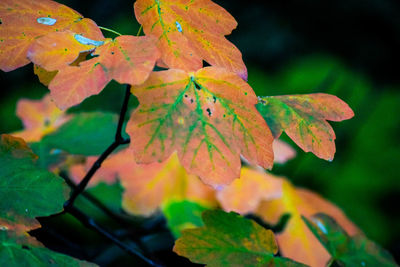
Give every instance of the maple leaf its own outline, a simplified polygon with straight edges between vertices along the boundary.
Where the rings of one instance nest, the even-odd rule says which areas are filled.
[[[92,112],[88,113],[81,113],[75,114],[69,121],[65,123],[54,132],[44,137],[40,142],[51,148],[60,149],[71,154],[91,156],[100,155],[107,147],[107,143],[113,140],[118,122],[118,117],[115,113],[101,112]]]
[[[273,256],[278,252],[278,247],[272,231],[264,228],[255,222],[240,216],[234,212],[226,213],[220,210],[209,210],[202,213],[203,221],[205,226],[193,229],[184,230],[181,237],[175,243],[173,250],[179,255],[189,258],[192,262],[205,264],[209,267],[230,266],[282,266],[292,267],[305,265],[298,263],[286,258],[278,257]]]
[[[336,265],[341,266],[382,266],[393,267],[398,266],[392,256],[378,245],[367,239],[364,235],[360,234],[350,237],[342,227],[331,217],[322,213],[314,214],[310,219],[303,217],[303,219],[309,228],[328,251],[332,257],[329,262],[331,263],[335,262]]]
[[[28,266],[58,266],[81,267],[94,267],[98,265],[91,263],[70,257],[50,250],[46,248],[38,241],[33,237],[30,236],[26,233],[22,233],[15,231],[5,230],[0,231],[0,253],[3,266],[11,267]]]
[[[2,0],[0,3],[0,17],[1,21],[0,28],[0,69],[4,71],[10,71],[23,66],[30,62],[26,55],[29,47],[35,40],[52,32],[59,32],[65,30],[71,30],[88,38],[95,39],[104,38],[96,23],[89,19],[83,17],[79,13],[64,5],[48,0]]]
[[[335,153],[335,134],[332,128],[325,120],[336,121],[340,121],[352,118],[354,114],[350,107],[344,102],[335,96],[321,93],[315,93],[317,94],[274,96],[260,98],[260,102],[257,106],[257,108],[264,118],[269,126],[275,138],[279,137],[283,131],[300,147],[306,152],[310,151],[320,158],[328,160],[332,160]]]
[[[249,213],[255,211],[263,200],[270,200],[282,197],[282,180],[270,174],[251,169],[246,167],[242,167],[240,179],[237,179],[227,186],[217,192],[217,197],[223,209],[227,211],[234,211],[243,214]]]
[[[183,230],[203,226],[203,223],[201,219],[201,214],[208,208],[197,203],[192,201],[184,200],[173,200],[168,202],[162,207],[162,211],[167,221],[167,225],[170,230],[174,236],[176,238],[180,237]]]
[[[134,3],[135,15],[139,23],[143,25],[143,29],[146,35],[155,35],[158,39],[157,45],[162,53],[162,62],[171,68],[195,71],[199,69],[203,66],[202,61],[204,60],[211,65],[228,69],[229,70],[235,72],[244,79],[247,80],[247,71],[242,59],[242,55],[238,49],[224,37],[232,32],[236,28],[237,23],[233,17],[223,8],[209,0],[182,1],[178,0],[139,0]]]
[[[119,178],[122,186],[124,187],[123,202],[123,206],[126,211],[133,214],[148,216],[152,214],[163,205],[172,200],[191,200],[207,206],[215,206],[216,203],[214,193],[211,187],[203,184],[196,176],[188,174],[180,164],[176,155],[172,155],[168,160],[162,163],[154,163],[146,165],[138,165],[134,163],[133,152],[129,149],[125,149],[113,155],[102,164],[102,167],[94,177],[91,186],[103,181],[111,184]],[[73,167],[70,172],[74,180],[79,182],[90,167],[95,158],[90,158],[84,166],[80,165]]]
[[[34,65],[34,74],[36,74],[38,76],[39,80],[43,85],[48,86],[51,81],[55,76],[57,73],[57,71],[54,71],[50,72],[41,67],[37,65]]]
[[[23,121],[24,130],[17,132],[13,133],[14,136],[23,138],[26,142],[35,142],[41,140],[43,136],[53,132],[59,127],[70,119],[71,116],[67,115],[56,106],[51,100],[50,95],[46,95],[40,100],[34,100],[22,99],[18,101],[17,106],[16,114]]]
[[[84,37],[71,31],[63,31],[49,34],[37,40],[29,49],[28,56],[33,62],[48,71],[59,71],[48,85],[53,99],[60,108],[64,109],[80,103],[86,98],[92,95],[100,93],[107,84],[113,79],[122,84],[128,84],[135,85],[143,83],[153,69],[156,61],[159,57],[159,52],[155,45],[155,41],[154,37],[150,37],[120,36],[114,39],[104,39],[92,40]],[[73,64],[81,55],[90,52],[93,58],[81,61],[77,64]]]
[[[198,175],[204,182],[213,186],[228,184],[240,175],[240,153],[253,164],[257,164],[265,168],[270,168],[273,163],[272,143],[273,139],[271,132],[262,117],[258,113],[255,107],[257,99],[251,87],[237,75],[224,69],[213,67],[206,67],[194,73],[172,69],[165,71],[153,72],[144,84],[132,88],[132,92],[139,100],[139,105],[133,114],[127,126],[127,132],[131,137],[131,144],[137,163],[148,163],[165,160],[175,149],[182,164],[188,172]]]
[[[61,211],[64,203],[68,195],[68,188],[63,179],[45,170],[38,168],[35,164],[37,157],[27,145],[23,139],[3,134],[0,141],[0,215],[1,225],[7,229],[21,229],[25,231],[36,228],[40,225],[34,218],[38,216],[47,216]]]
[[[285,142],[280,140],[281,139],[275,139],[273,143],[274,158],[274,162],[277,163],[282,164],[292,159],[297,155],[296,150],[293,149],[290,145]]]
[[[263,201],[258,208],[255,213],[261,217],[265,221],[272,224],[276,224],[282,215],[286,214],[290,214],[290,218],[283,232],[277,235],[277,240],[283,256],[288,257],[302,263],[312,266],[325,266],[330,257],[327,252],[308,228],[302,219],[302,215],[307,217],[319,212],[323,212],[333,217],[352,235],[359,231],[356,227],[344,214],[341,210],[331,203],[321,197],[317,194],[305,189],[297,189],[292,186],[289,181],[283,179],[283,193],[281,198],[268,201]]]

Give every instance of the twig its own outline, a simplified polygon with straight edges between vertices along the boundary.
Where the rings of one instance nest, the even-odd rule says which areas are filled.
[[[145,256],[139,251],[125,244],[118,239],[118,238],[98,224],[91,218],[73,206],[69,206],[68,213],[75,217],[78,220],[84,225],[89,228],[95,231],[101,235],[114,243],[119,247],[130,254],[132,254],[140,258],[149,265],[152,266],[163,266],[159,264],[154,262],[150,259]]]
[[[123,144],[127,144],[130,142],[130,138],[124,139],[122,136],[122,129],[126,114],[131,93],[130,90],[131,85],[127,85],[124,100],[121,109],[117,128],[114,142],[104,151],[92,166],[80,183],[77,186],[74,190],[69,199],[64,205],[64,209],[67,213],[69,208],[73,206],[74,202],[78,196],[82,193],[93,176],[107,157],[118,147]]]

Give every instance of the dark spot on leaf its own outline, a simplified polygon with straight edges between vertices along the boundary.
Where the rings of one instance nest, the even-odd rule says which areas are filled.
[[[260,101],[264,106],[266,103],[266,101],[262,99]]]
[[[22,245],[22,249],[24,249],[29,250],[30,248],[28,246],[24,245]]]
[[[226,116],[226,114],[223,114],[224,119]]]
[[[195,101],[192,99],[190,99],[190,102],[193,103]]]
[[[247,95],[249,93],[246,92],[243,94]]]
[[[69,49],[65,48],[64,51],[67,52],[68,50]]]
[[[209,107],[208,109],[207,107],[206,111],[207,111],[209,116],[211,117],[212,113]]]
[[[114,52],[112,50],[111,54],[114,55]]]
[[[50,125],[50,121],[47,117],[44,122],[44,126],[47,127]]]
[[[201,90],[201,87],[195,82],[194,84],[196,89],[199,90]]]
[[[188,96],[189,95],[185,94],[184,97],[187,98]]]
[[[216,103],[217,99],[214,95],[213,98],[213,102]]]
[[[2,19],[0,19],[0,26],[2,23]]]

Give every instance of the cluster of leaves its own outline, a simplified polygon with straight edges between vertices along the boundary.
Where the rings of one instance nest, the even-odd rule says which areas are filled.
[[[0,70],[11,71],[32,62],[40,81],[49,87],[50,94],[39,101],[21,100],[16,110],[26,129],[11,136],[2,134],[0,156],[0,184],[2,204],[0,208],[1,246],[8,254],[4,261],[9,262],[13,253],[24,253],[22,260],[30,261],[30,257],[36,257],[39,261],[64,262],[67,258],[44,248],[26,232],[40,226],[34,218],[60,212],[68,194],[67,187],[57,173],[66,172],[78,183],[113,138],[118,119],[117,115],[102,112],[71,114],[65,111],[88,97],[100,93],[111,80],[130,85],[131,92],[140,101],[125,127],[131,141],[130,147],[116,152],[106,159],[90,185],[120,182],[124,189],[122,203],[124,210],[133,215],[150,216],[161,210],[177,240],[174,251],[194,261],[214,266],[237,264],[291,266],[324,266],[331,258],[341,264],[351,260],[358,263],[380,262],[394,265],[393,260],[367,241],[352,241],[350,237],[360,232],[337,207],[311,191],[296,188],[286,179],[267,173],[262,169],[271,169],[274,162],[283,163],[295,155],[292,148],[278,139],[284,131],[302,150],[331,161],[335,152],[335,133],[327,121],[343,121],[355,115],[347,104],[335,96],[321,93],[316,94],[257,97],[247,82],[247,71],[239,50],[225,38],[238,24],[226,10],[211,1],[137,0],[134,5],[136,17],[146,36],[121,35],[113,39],[105,38],[96,23],[65,6],[49,0],[5,0],[0,3]],[[322,222],[346,237],[346,249],[342,249],[343,243],[331,245],[330,232],[318,231],[312,222],[302,218],[311,216],[320,211],[334,218],[347,233],[328,222]],[[275,238],[273,232],[237,214],[209,210],[217,207],[242,214],[254,214],[270,225],[275,225],[286,213],[291,218]],[[284,258],[274,256],[278,251],[278,245]],[[364,257],[365,252],[379,256]],[[212,66],[203,68],[203,60]],[[166,70],[154,71],[156,65]],[[39,155],[39,160],[25,142]],[[242,166],[242,160],[249,166]]]

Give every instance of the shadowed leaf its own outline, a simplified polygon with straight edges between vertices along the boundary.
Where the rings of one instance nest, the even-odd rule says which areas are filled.
[[[330,254],[332,257],[331,261],[335,261],[340,266],[358,266],[362,267],[385,266],[398,266],[389,253],[373,242],[367,239],[364,235],[360,234],[353,236],[349,236],[343,228],[331,217],[323,213],[319,213],[312,216],[308,219],[305,217],[302,218],[308,227]]]
[[[84,261],[79,260],[50,250],[46,248],[39,242],[35,238],[31,237],[27,234],[19,234],[15,232],[2,230],[0,233],[0,265],[10,267],[19,267],[23,266],[36,267],[50,266],[71,267],[93,267],[97,265]]]
[[[64,124],[56,131],[44,137],[41,142],[54,149],[60,149],[72,154],[87,155],[85,156],[95,155],[99,155],[106,149],[108,144],[114,140],[115,130],[118,120],[117,114],[97,112],[93,112],[91,113],[81,113],[76,115],[70,120]]]

